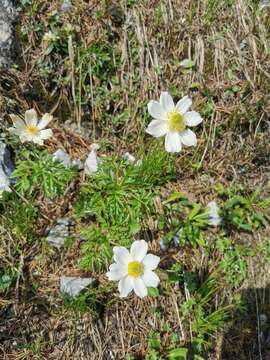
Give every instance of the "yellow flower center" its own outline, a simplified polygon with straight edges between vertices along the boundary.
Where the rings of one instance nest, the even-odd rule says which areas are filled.
[[[180,113],[176,111],[171,111],[173,112],[169,112],[167,116],[167,120],[169,124],[169,129],[172,131],[180,132],[184,131],[186,127],[183,115]]]
[[[25,130],[28,134],[33,136],[37,135],[37,134],[39,131],[38,127],[33,125],[28,125],[30,126],[27,126]]]
[[[131,261],[133,262],[129,262],[128,267],[128,275],[136,278],[142,275],[143,275],[144,271],[144,267],[143,263],[136,261]]]

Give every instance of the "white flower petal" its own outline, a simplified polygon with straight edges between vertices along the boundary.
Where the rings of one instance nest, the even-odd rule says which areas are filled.
[[[87,175],[91,175],[97,172],[98,170],[98,158],[96,152],[97,151],[91,150],[85,162],[85,174]]]
[[[208,203],[207,207],[209,214],[209,225],[214,226],[219,226],[221,222],[221,218],[219,215],[219,207],[216,201],[212,201]]]
[[[115,246],[113,249],[114,256],[113,257],[113,258],[116,263],[120,263],[127,266],[128,262],[132,259],[131,258],[129,251],[124,247],[120,246]]]
[[[186,125],[191,127],[200,124],[203,120],[199,113],[195,111],[191,111],[186,113],[185,112],[184,118]]]
[[[53,118],[53,116],[47,113],[43,115],[37,127],[40,129],[44,129],[49,123]]]
[[[30,139],[27,135],[23,133],[24,134],[19,134],[20,141],[23,143],[27,141],[32,141],[32,139]]]
[[[159,277],[152,271],[146,271],[142,277],[142,279],[146,287],[157,287],[160,281]]]
[[[156,269],[160,261],[160,259],[159,257],[152,254],[147,254],[142,261],[145,266],[145,269],[148,270],[152,270]]]
[[[146,241],[144,240],[137,240],[132,243],[130,253],[133,260],[138,261],[142,261],[146,254],[148,249],[148,245]]]
[[[160,137],[165,135],[168,131],[168,125],[166,121],[162,120],[153,120],[148,126],[146,130],[147,133],[155,137]]]
[[[113,263],[115,264],[110,265],[109,269],[110,271],[106,274],[109,279],[109,280],[116,281],[117,281],[123,278],[127,275],[127,267],[122,265],[123,264],[117,264]]]
[[[21,130],[25,129],[25,124],[23,120],[19,117],[19,116],[12,114],[10,116],[13,122],[15,128],[17,128]]]
[[[28,126],[36,126],[37,124],[37,120],[38,120],[36,111],[34,109],[30,109],[25,112],[25,121]]]
[[[132,281],[134,281],[134,290],[137,296],[140,296],[138,297],[142,298],[146,296],[147,296],[147,287],[145,285],[143,279],[139,277],[140,278],[136,278]]]
[[[90,145],[89,149],[93,151],[95,151],[99,150],[100,146],[96,143],[94,143]]]
[[[179,134],[180,139],[183,144],[187,146],[196,146],[197,142],[197,139],[195,133],[189,129],[187,129]]]
[[[26,136],[24,137],[28,140],[25,141],[31,141],[36,144],[40,145],[44,145],[44,142],[42,138],[38,136],[33,136],[29,135],[28,137]]]
[[[135,160],[136,160],[134,156],[128,152],[127,152],[123,154],[123,159],[127,161],[127,162],[131,164],[135,162]]]
[[[166,112],[162,106],[159,102],[151,100],[148,104],[148,111],[151,116],[156,119],[161,119],[165,120],[166,116]]]
[[[160,102],[164,110],[167,112],[173,111],[175,109],[174,102],[171,96],[168,92],[161,92],[160,98]]]
[[[45,140],[51,137],[52,137],[53,134],[51,129],[43,129],[45,130],[40,130],[38,135],[37,135],[41,140]]]
[[[52,156],[54,161],[57,161],[63,163],[66,167],[70,167],[72,162],[71,161],[70,157],[66,151],[61,149],[59,149],[55,152],[54,152]]]
[[[182,147],[179,135],[179,133],[175,132],[168,132],[165,138],[165,147],[166,151],[172,153],[176,152],[180,152]]]
[[[182,114],[186,113],[189,108],[191,105],[192,104],[192,100],[187,96],[183,97],[182,99],[177,102],[176,107],[181,113]]]
[[[124,278],[119,281],[118,288],[120,293],[120,297],[127,297],[129,293],[133,290],[134,286],[134,280],[128,276],[125,276]]]
[[[16,127],[10,127],[12,128],[8,128],[8,131],[12,134],[16,134],[14,135],[20,136],[22,134],[23,130]]]

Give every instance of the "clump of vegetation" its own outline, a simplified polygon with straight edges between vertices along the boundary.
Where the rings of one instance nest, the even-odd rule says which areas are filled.
[[[27,150],[22,152],[17,162],[15,171],[11,174],[16,181],[15,187],[20,194],[25,195],[30,198],[36,196],[40,191],[45,198],[52,198],[63,195],[64,191],[68,185],[75,176],[77,172],[74,168],[68,169],[61,163],[53,160],[53,157],[45,151],[41,151],[39,152],[34,150],[30,152]]]
[[[142,229],[142,223],[145,218],[155,213],[154,200],[159,187],[170,179],[174,179],[175,173],[171,160],[167,161],[167,156],[159,150],[155,148],[143,158],[141,163],[128,164],[124,159],[118,157],[102,158],[100,163],[98,172],[87,179],[87,183],[82,186],[79,199],[76,205],[76,214],[78,219],[94,218],[96,223],[86,227],[80,232],[85,240],[82,246],[82,251],[83,257],[81,261],[81,267],[86,268],[91,267],[95,264],[94,268],[101,269],[112,254],[112,246],[116,244],[123,246],[127,246],[131,244],[134,235],[139,233]]]

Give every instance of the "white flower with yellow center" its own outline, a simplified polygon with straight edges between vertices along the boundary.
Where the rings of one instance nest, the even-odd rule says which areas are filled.
[[[114,258],[115,263],[111,264],[107,273],[109,280],[115,281],[119,281],[118,288],[120,293],[120,297],[126,297],[133,289],[138,297],[142,298],[147,295],[147,287],[157,287],[159,283],[159,277],[153,272],[158,266],[160,259],[159,257],[152,254],[147,254],[148,246],[145,240],[138,240],[133,242],[130,252],[124,247],[119,247],[117,246],[113,248]]]
[[[17,135],[20,139],[22,143],[27,142],[32,142],[43,146],[44,141],[52,136],[52,129],[44,129],[49,123],[52,120],[53,116],[47,113],[43,115],[39,122],[37,114],[34,109],[30,109],[25,112],[25,118],[23,121],[19,116],[12,114],[10,115],[13,121],[13,127],[8,129],[11,133]]]
[[[202,121],[200,114],[194,111],[188,111],[193,101],[187,96],[178,101],[176,106],[171,96],[168,92],[161,92],[160,101],[150,101],[148,104],[148,110],[150,114],[154,119],[147,127],[146,132],[155,137],[160,137],[165,135],[165,148],[167,152],[181,152],[182,144],[188,146],[196,146],[197,140],[195,133],[187,128],[199,125]]]

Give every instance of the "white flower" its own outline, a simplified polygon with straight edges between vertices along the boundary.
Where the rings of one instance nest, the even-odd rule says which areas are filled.
[[[70,157],[66,151],[61,149],[58,149],[57,151],[53,153],[53,160],[56,161],[63,163],[66,167],[70,167],[72,162]]]
[[[147,287],[157,287],[159,283],[159,277],[153,272],[158,266],[160,259],[159,257],[152,254],[147,254],[148,246],[145,240],[138,240],[133,242],[130,252],[124,247],[119,247],[117,246],[113,248],[115,262],[109,268],[110,271],[106,273],[110,281],[119,281],[118,288],[120,293],[120,297],[126,297],[133,289],[138,297],[142,298],[147,295]]]
[[[8,177],[5,173],[1,165],[0,166],[0,199],[4,191],[10,192],[12,191],[10,187],[10,182]]]
[[[100,160],[99,159],[97,155],[97,150],[99,149],[99,145],[94,143],[90,146],[90,152],[85,162],[84,170],[86,175],[91,175],[97,172],[98,170],[98,164]]]
[[[79,168],[77,169],[82,169],[83,167],[81,160],[77,159],[72,160],[66,151],[61,149],[59,149],[55,152],[54,152],[52,156],[54,161],[58,161],[62,163],[64,166],[68,168],[73,167],[73,166]]]
[[[123,154],[123,159],[127,161],[127,163],[132,164],[136,163],[135,164],[135,166],[141,166],[142,164],[142,160],[140,159],[136,161],[136,159],[133,155],[128,152],[127,152]]]
[[[8,129],[12,134],[18,135],[22,143],[26,141],[33,142],[42,146],[44,141],[52,136],[52,129],[44,129],[49,123],[52,120],[53,116],[47,113],[43,115],[40,121],[38,121],[37,113],[34,109],[30,109],[25,112],[25,120],[23,121],[19,116],[11,114],[11,117],[13,121],[14,126]]]
[[[173,100],[168,92],[162,92],[160,98],[160,102],[154,101],[150,101],[148,104],[148,110],[150,114],[154,119],[147,127],[146,132],[155,137],[160,137],[165,135],[165,148],[167,152],[180,152],[183,144],[187,146],[195,146],[197,143],[196,134],[186,127],[194,127],[202,122],[200,114],[194,111],[188,111],[193,101],[187,96],[178,101],[175,106]]]
[[[125,160],[129,163],[134,163],[135,161],[135,157],[131,154],[129,152],[125,152],[127,153],[124,153],[123,158]]]
[[[209,218],[209,225],[216,226],[220,225],[221,221],[221,217],[219,215],[219,208],[216,202],[217,201],[212,201],[208,203],[207,206]]]

